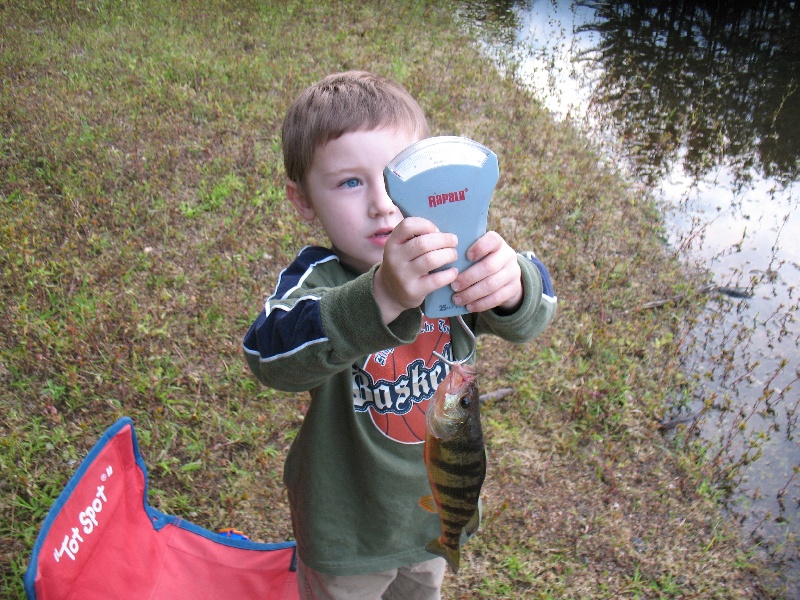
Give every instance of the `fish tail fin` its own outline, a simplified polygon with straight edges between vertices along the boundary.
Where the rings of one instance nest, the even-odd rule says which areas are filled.
[[[431,553],[443,557],[447,562],[453,573],[458,573],[460,558],[460,548],[453,549],[446,546],[437,538],[428,543],[426,547],[426,550]]]

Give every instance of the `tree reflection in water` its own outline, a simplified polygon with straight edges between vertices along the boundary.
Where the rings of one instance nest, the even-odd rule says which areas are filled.
[[[797,438],[800,416],[800,332],[797,324],[800,259],[798,200],[793,195],[800,173],[800,9],[797,1],[703,2],[656,0],[633,2],[551,2],[468,2],[468,19],[494,24],[493,44],[506,46],[495,57],[499,65],[520,77],[559,116],[576,120],[626,164],[634,181],[644,183],[663,199],[673,246],[688,260],[709,269],[715,282],[738,289],[746,297],[711,296],[702,318],[688,331],[682,348],[687,371],[699,384],[675,411],[679,419],[692,416],[682,438],[692,444],[697,433],[707,446],[708,461],[719,466],[720,480],[732,488],[730,509],[740,516],[744,529],[780,563],[790,586],[800,583],[797,540],[800,533],[800,449]]]
[[[754,168],[766,177],[785,183],[797,180],[800,151],[800,17],[797,3],[776,0],[757,2],[589,2],[580,5],[595,9],[595,21],[581,26],[576,33],[595,31],[601,35],[602,45],[592,51],[592,59],[600,64],[600,78],[594,83],[593,100],[625,140],[628,156],[650,183],[657,183],[679,159],[690,176],[700,180],[714,167],[724,165],[740,179],[748,182]]]

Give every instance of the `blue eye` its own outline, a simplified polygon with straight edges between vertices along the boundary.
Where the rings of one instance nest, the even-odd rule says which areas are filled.
[[[342,183],[342,187],[353,188],[357,187],[360,185],[360,181],[356,178],[350,178]]]

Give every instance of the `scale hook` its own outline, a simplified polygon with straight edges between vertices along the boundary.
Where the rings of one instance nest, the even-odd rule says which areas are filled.
[[[446,358],[441,354],[433,350],[433,354],[450,366],[461,365],[470,360],[476,352],[477,342],[475,335],[467,325],[464,320],[462,315],[457,315],[457,319],[462,328],[467,334],[471,340],[472,346],[470,353],[463,359],[459,360],[454,360],[452,361]]]

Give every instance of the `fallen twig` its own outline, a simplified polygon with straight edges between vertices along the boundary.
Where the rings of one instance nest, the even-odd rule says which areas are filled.
[[[722,286],[714,284],[705,284],[695,290],[688,292],[645,303],[635,308],[627,310],[626,313],[636,311],[657,308],[670,303],[678,303],[682,301],[692,294],[704,294],[713,292],[717,292],[735,298],[749,298],[753,296],[753,292],[746,288]]]
[[[491,401],[503,399],[513,394],[516,391],[512,388],[500,388],[500,389],[482,394],[479,396],[479,400],[482,404],[488,401]]]

